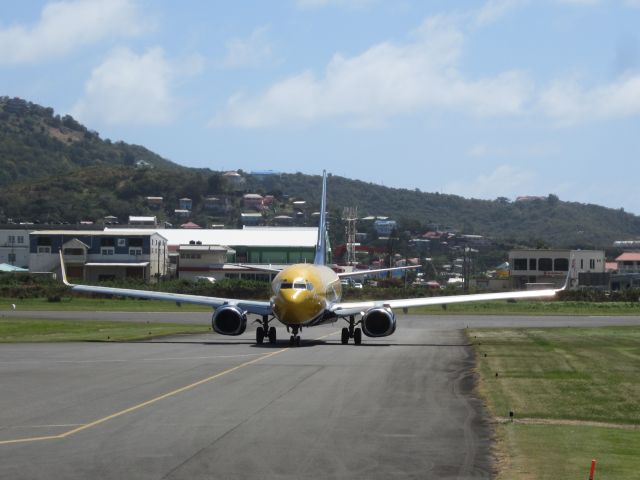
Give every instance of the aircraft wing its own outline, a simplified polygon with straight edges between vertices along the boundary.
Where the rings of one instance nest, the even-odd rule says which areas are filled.
[[[427,297],[406,299],[380,300],[353,302],[342,302],[332,305],[331,312],[338,316],[355,315],[374,307],[385,307],[393,309],[435,305],[497,300],[540,298],[544,298],[553,297],[559,291],[566,287],[558,289],[553,289],[489,293],[461,295]]]
[[[260,315],[272,315],[272,307],[270,302],[266,301],[260,301],[210,297],[204,296],[132,289],[109,287],[73,284],[68,281],[64,264],[64,260],[61,252],[60,254],[63,282],[73,290],[77,292],[92,293],[129,297],[153,300],[158,300],[175,302],[179,304],[184,303],[196,304],[209,306],[215,308],[225,305],[235,305],[239,308],[249,313]]]
[[[421,268],[420,264],[415,266],[394,267],[378,269],[366,270],[360,270],[356,271],[348,272],[337,273],[339,278],[345,278],[363,276],[370,274],[373,274],[385,272],[405,270],[417,269]]]

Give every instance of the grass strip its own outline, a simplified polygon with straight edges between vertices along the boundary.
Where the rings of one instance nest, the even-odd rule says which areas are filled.
[[[117,322],[86,320],[55,320],[2,317],[0,321],[0,343],[97,341],[102,342],[144,340],[162,336],[192,333],[202,333],[210,331],[210,327],[203,325],[192,325],[161,323]]]
[[[567,301],[537,301],[517,302],[495,301],[448,305],[446,310],[439,306],[413,308],[408,311],[412,314],[447,315],[463,314],[476,315],[598,315],[607,316],[640,315],[640,302],[589,302]],[[139,312],[182,311],[207,312],[213,310],[209,307],[189,304],[183,304],[179,306],[172,302],[123,298],[96,298],[64,297],[58,302],[50,302],[45,298],[29,298],[25,299],[5,298],[0,298],[0,312],[13,310],[13,304],[18,310],[31,311],[123,311]]]
[[[51,302],[44,298],[29,298],[25,299],[5,298],[0,298],[0,311],[12,311],[15,304],[17,310],[34,311],[120,311],[135,312],[188,311],[212,311],[211,307],[189,304],[183,304],[179,306],[174,302],[125,298],[96,298],[64,297],[58,302]]]
[[[640,434],[634,427],[640,424],[640,327],[505,329],[472,329],[467,332],[474,345],[480,379],[478,389],[493,417],[505,417],[513,410],[517,422],[496,424],[497,448],[500,470],[499,479],[587,478],[591,458],[597,458],[597,480],[637,478],[640,471]],[[594,426],[588,422],[601,422],[621,426]],[[537,419],[535,424],[517,423],[521,419]]]
[[[445,309],[440,306],[421,307],[410,309],[410,313],[436,315],[466,314],[481,315],[594,315],[601,316],[640,315],[640,302],[593,302],[571,301],[543,301],[519,301],[513,302],[501,301],[461,303],[447,305]]]

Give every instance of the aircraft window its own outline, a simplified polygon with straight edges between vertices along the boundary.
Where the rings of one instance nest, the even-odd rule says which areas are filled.
[[[313,284],[309,282],[306,286],[307,290],[312,291],[314,288]]]
[[[293,288],[293,284],[289,282],[284,282],[280,284],[280,289],[291,289]]]
[[[293,284],[293,288],[296,289],[306,289],[307,287],[305,283],[304,283],[297,282]]]

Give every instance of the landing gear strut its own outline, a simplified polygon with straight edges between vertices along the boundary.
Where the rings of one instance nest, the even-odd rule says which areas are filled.
[[[273,326],[269,327],[269,320],[267,315],[262,316],[261,325],[256,330],[256,344],[262,344],[266,336],[270,344],[275,344],[277,339],[276,329]]]
[[[299,330],[299,326],[293,326],[291,327],[293,335],[291,335],[290,340],[290,346],[300,346],[300,337],[298,334]]]
[[[362,332],[360,328],[355,328],[355,316],[351,315],[349,318],[349,327],[343,327],[341,334],[341,344],[348,344],[349,338],[353,338],[355,345],[360,345],[362,342]]]

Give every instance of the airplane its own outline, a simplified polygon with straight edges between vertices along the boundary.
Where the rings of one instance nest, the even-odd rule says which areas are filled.
[[[342,291],[341,278],[388,271],[409,269],[415,267],[397,267],[353,272],[337,273],[326,265],[326,194],[327,173],[323,171],[321,204],[318,234],[313,263],[289,265],[281,270],[266,269],[277,273],[271,284],[272,295],[269,301],[258,301],[109,287],[73,284],[68,281],[62,250],[59,251],[63,281],[72,291],[158,300],[205,305],[213,307],[212,328],[217,334],[235,336],[245,333],[247,325],[247,315],[252,314],[260,317],[256,331],[256,343],[261,345],[266,337],[271,345],[277,341],[276,328],[270,323],[275,320],[284,325],[291,334],[289,341],[291,346],[300,346],[300,331],[304,328],[334,322],[341,319],[349,323],[341,330],[341,344],[348,344],[351,338],[356,346],[362,344],[362,334],[372,338],[389,336],[395,332],[397,323],[394,310],[422,306],[484,301],[552,297],[567,287],[570,275],[560,289],[552,289],[457,295],[402,299],[341,302]]]

